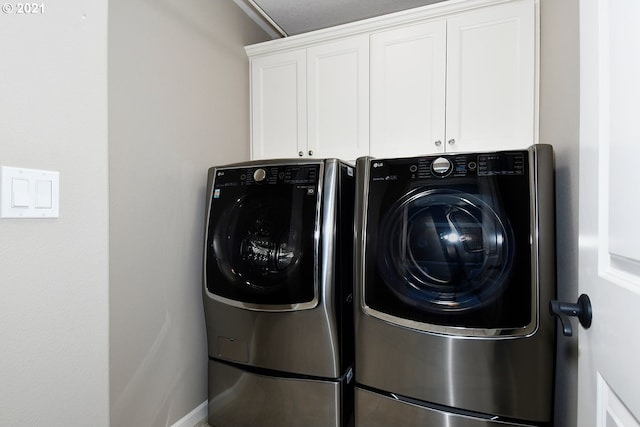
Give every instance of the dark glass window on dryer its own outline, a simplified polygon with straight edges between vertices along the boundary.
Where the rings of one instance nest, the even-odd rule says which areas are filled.
[[[512,257],[511,247],[513,243],[508,229],[492,208],[478,198],[469,194],[439,189],[419,189],[410,193],[396,204],[386,217],[381,227],[383,241],[390,242],[378,251],[378,264],[382,275],[388,285],[400,299],[421,309],[435,313],[462,311],[488,304],[500,295],[503,283],[509,274]]]
[[[434,325],[491,329],[525,327],[530,321],[531,300],[528,229],[528,194],[513,195],[507,182],[491,177],[462,178],[450,178],[443,183],[433,180],[413,181],[400,192],[395,192],[389,183],[380,184],[376,190],[386,192],[386,197],[380,203],[377,233],[370,243],[375,249],[366,254],[376,268],[368,270],[373,279],[367,282],[365,301],[372,308],[397,317]],[[524,222],[525,234],[517,237],[510,217],[516,213],[517,203],[524,203]],[[512,205],[507,207],[503,195],[512,194]]]
[[[314,267],[314,233],[316,221],[317,194],[315,185],[279,182],[270,184],[220,188],[217,198],[212,201],[209,225],[207,264],[207,286],[210,292],[240,302],[255,304],[296,304],[311,301],[315,296]]]

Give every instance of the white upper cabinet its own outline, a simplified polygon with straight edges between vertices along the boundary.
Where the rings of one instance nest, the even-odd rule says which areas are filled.
[[[251,59],[251,130],[252,137],[251,150],[251,159],[257,159],[293,157],[299,151],[306,151],[306,50],[294,50],[255,58]]]
[[[368,36],[359,36],[311,47],[307,51],[307,71],[308,75],[307,94],[307,134],[308,156],[323,158],[333,157],[348,160],[352,160],[369,153],[369,43]]]
[[[446,109],[446,151],[470,151],[512,149],[520,147],[524,148],[536,142],[537,134],[536,107],[536,49],[535,10],[533,1],[516,1],[454,16],[447,21],[447,86]]]
[[[251,159],[290,157],[334,157],[350,161],[366,154],[376,157],[398,157],[447,152],[483,151],[523,148],[537,142],[537,16],[538,0],[461,0],[438,3],[421,8],[247,47],[251,65]]]
[[[371,133],[370,153],[376,157],[400,157],[436,151],[445,139],[446,42],[446,21],[440,20],[378,33],[371,36]]]
[[[378,157],[398,157],[450,151],[479,151],[526,147],[534,143],[536,138],[535,90],[535,62],[536,54],[535,9],[533,1],[515,1],[451,15],[447,18],[373,34],[371,38],[371,155]]]
[[[255,57],[251,59],[252,159],[304,157],[353,159],[369,153],[369,36],[361,35],[300,49]]]

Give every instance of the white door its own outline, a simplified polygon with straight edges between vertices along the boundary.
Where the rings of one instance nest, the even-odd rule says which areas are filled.
[[[638,427],[640,418],[640,176],[638,161],[640,157],[640,10],[639,0],[585,0],[580,2],[581,83],[579,261],[580,292],[590,295],[593,307],[593,323],[590,329],[579,328],[579,342],[578,427]]]

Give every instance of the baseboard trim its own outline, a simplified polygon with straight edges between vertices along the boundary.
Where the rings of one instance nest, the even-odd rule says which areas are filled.
[[[207,401],[201,402],[201,404],[171,426],[172,427],[194,427],[196,426],[207,417]]]

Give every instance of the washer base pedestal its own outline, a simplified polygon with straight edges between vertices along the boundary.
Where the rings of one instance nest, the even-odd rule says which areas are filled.
[[[334,381],[273,376],[254,373],[210,359],[208,380],[209,388],[208,423],[213,427],[348,427],[348,420],[343,423],[342,416],[344,409],[341,397],[349,386],[339,379]]]

